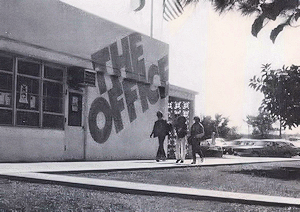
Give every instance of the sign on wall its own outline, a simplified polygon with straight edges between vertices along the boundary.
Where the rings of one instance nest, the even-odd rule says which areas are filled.
[[[143,114],[152,106],[156,104],[161,99],[166,97],[168,78],[168,55],[154,55],[158,53],[153,49],[145,48],[141,35],[137,33],[133,33],[123,38],[119,41],[121,45],[116,42],[98,51],[92,55],[93,65],[96,72],[96,78],[98,91],[100,96],[94,99],[90,107],[88,121],[90,132],[93,139],[99,143],[103,143],[107,141],[111,133],[114,124],[116,134],[124,130],[124,121],[131,123],[138,119],[136,104],[138,101]],[[145,55],[157,56],[157,61],[150,61]],[[129,120],[123,120],[121,112],[125,111]],[[154,79],[159,79],[160,89],[154,81]],[[108,98],[104,98],[104,94],[108,96]],[[146,51],[151,51],[150,53]],[[166,89],[161,89],[163,87]],[[104,124],[99,124],[101,122]]]

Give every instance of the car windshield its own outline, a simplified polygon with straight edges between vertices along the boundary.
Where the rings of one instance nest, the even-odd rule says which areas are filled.
[[[225,140],[221,138],[216,138],[215,141],[215,145],[217,146],[223,146],[221,145],[225,144]],[[208,146],[214,145],[213,143],[212,145],[212,139],[207,139],[203,142],[201,142],[201,145]]]
[[[251,146],[255,144],[255,142],[251,141],[244,141],[243,143],[242,141],[240,145],[244,145]]]
[[[235,140],[228,142],[232,145],[253,145],[258,141],[254,139],[240,139],[239,140]]]

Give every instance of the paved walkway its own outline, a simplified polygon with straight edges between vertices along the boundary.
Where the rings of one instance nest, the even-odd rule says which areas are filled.
[[[174,160],[171,159],[166,161],[162,161],[158,163],[154,160],[138,160],[116,161],[95,161],[73,162],[50,162],[28,163],[0,163],[0,174],[15,172],[61,172],[84,171],[95,171],[128,170],[149,169],[172,168],[177,168],[189,166],[212,166],[229,165],[251,163],[262,163],[266,162],[287,161],[291,161],[300,160],[300,158],[284,158],[246,157],[239,157],[227,155],[224,155],[223,158],[205,158],[204,163],[199,163],[195,165],[191,165],[191,159],[186,160],[183,164],[180,163],[176,164]]]
[[[186,198],[203,199],[207,199],[230,202],[237,202],[249,204],[255,204],[289,206],[295,206],[300,207],[300,198],[294,198],[243,193],[219,191],[171,186],[139,183],[111,180],[105,180],[71,176],[57,175],[53,172],[92,171],[123,170],[150,169],[167,168],[177,168],[189,166],[195,166],[190,164],[191,160],[187,160],[182,164],[176,164],[174,159],[158,163],[153,160],[137,160],[135,161],[112,161],[90,162],[65,162],[25,163],[0,163],[0,175],[7,176],[18,179],[32,180],[40,182],[54,182],[58,184],[76,186],[80,187],[113,191],[144,194],[176,196]],[[300,161],[300,158],[284,159],[286,158],[258,158],[234,157],[226,155],[224,158],[207,158],[204,163],[195,165],[198,166],[208,166],[242,164],[267,162],[286,161]]]

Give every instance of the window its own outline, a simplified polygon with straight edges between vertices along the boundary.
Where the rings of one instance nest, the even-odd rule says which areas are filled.
[[[24,61],[18,58],[17,67],[17,84],[16,95],[17,115],[17,119],[16,124],[26,126],[35,126],[40,127],[39,116],[39,112],[40,80],[40,76],[41,66],[38,62]]]
[[[4,56],[0,56],[0,70],[5,71],[12,72],[13,70],[13,58],[11,57]]]
[[[36,77],[40,76],[40,64],[32,62],[19,60],[18,63],[18,73],[20,74],[24,74],[34,76],[38,76]]]
[[[63,88],[63,77],[64,69],[60,67],[53,67],[45,64],[44,68],[43,91],[43,127],[50,128],[64,129],[63,99],[64,101]]]
[[[25,126],[47,128],[64,129],[64,76],[66,72],[66,68],[62,66],[54,64],[50,64],[39,61],[10,56],[4,53],[0,53],[0,124],[2,125]]]
[[[12,92],[13,86],[12,88],[13,82],[13,58],[8,56],[0,55],[0,124],[11,125],[12,125],[13,121],[12,114],[13,116]]]
[[[71,126],[81,126],[82,124],[82,95],[77,93],[71,93],[70,91],[69,96],[69,112],[68,117],[69,117],[68,121],[68,125]]]
[[[63,82],[63,69],[55,67],[47,66],[45,66],[44,69],[44,77],[48,79],[56,80],[62,82]]]

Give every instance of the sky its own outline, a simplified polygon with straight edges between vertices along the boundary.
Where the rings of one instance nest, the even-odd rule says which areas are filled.
[[[184,14],[179,18],[170,22],[163,21],[160,17],[163,8],[154,7],[153,37],[168,43],[170,48],[169,57],[170,83],[185,88],[198,92],[196,97],[195,108],[196,115],[209,115],[213,116],[217,113],[229,118],[229,125],[238,127],[239,133],[248,133],[248,127],[245,121],[247,115],[257,115],[263,95],[255,91],[248,86],[250,78],[260,74],[262,64],[271,63],[273,68],[277,69],[283,66],[300,65],[299,49],[300,41],[297,37],[300,33],[300,28],[292,28],[284,29],[273,44],[269,37],[272,28],[276,27],[276,23],[270,22],[262,29],[257,38],[251,35],[251,26],[256,16],[242,16],[236,12],[229,12],[221,15],[214,10],[208,1],[199,1],[198,5],[187,7]],[[130,6],[139,0],[116,0],[112,1],[102,0],[61,0],[67,3],[132,29],[150,35],[150,1],[146,1],[145,8],[139,12],[134,12]],[[299,129],[292,131],[300,133]]]

